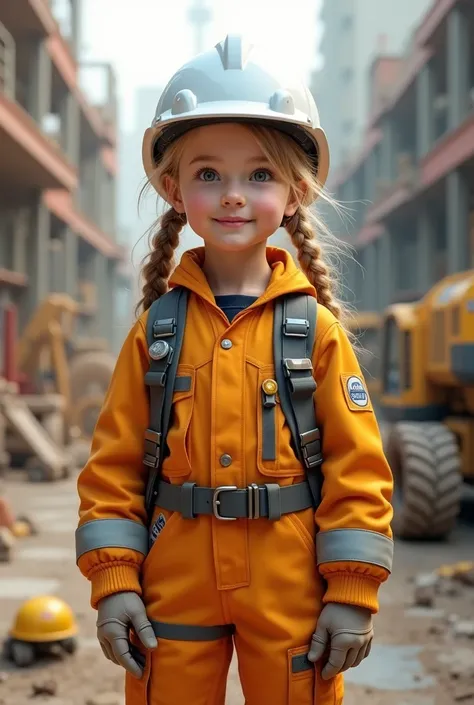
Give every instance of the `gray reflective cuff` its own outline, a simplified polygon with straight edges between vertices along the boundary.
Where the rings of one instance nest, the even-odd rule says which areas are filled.
[[[151,623],[156,637],[163,639],[181,641],[213,641],[230,636],[235,632],[235,628],[233,624],[209,626],[188,625],[165,623],[152,620]]]
[[[362,529],[336,529],[317,533],[316,540],[317,561],[318,565],[325,563],[341,561],[370,563],[382,567],[391,572],[392,566],[394,545],[392,539],[382,534]]]
[[[144,525],[138,522],[126,519],[102,519],[89,521],[78,528],[75,533],[76,545],[76,560],[78,560],[83,553],[102,548],[125,548],[134,550],[139,552],[146,556],[148,552],[148,530]]]

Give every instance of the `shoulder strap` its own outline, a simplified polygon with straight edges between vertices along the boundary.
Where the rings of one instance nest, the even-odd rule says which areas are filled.
[[[145,500],[148,513],[153,510],[157,482],[163,458],[165,441],[169,425],[175,381],[183,337],[186,318],[188,291],[185,287],[175,287],[155,301],[150,308],[147,323],[147,339],[150,357],[150,366],[145,378],[145,384],[149,387],[150,399],[150,418],[149,427],[145,433],[144,464],[151,467]]]
[[[321,491],[321,468],[322,461],[320,432],[317,426],[314,402],[314,393],[316,388],[311,357],[315,337],[317,314],[317,303],[314,297],[304,294],[282,296],[275,302],[274,323],[274,353],[275,371],[282,409],[291,432],[295,451],[300,461],[307,470],[307,475],[315,506],[319,506]]]

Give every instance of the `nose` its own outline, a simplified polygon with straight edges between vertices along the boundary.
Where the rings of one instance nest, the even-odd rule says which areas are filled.
[[[221,201],[221,205],[224,207],[244,207],[246,204],[246,199],[244,195],[233,189],[228,189],[226,193],[222,196]]]

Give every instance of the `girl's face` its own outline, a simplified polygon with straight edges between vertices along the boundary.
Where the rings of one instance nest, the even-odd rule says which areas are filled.
[[[179,167],[179,184],[169,181],[167,185],[171,203],[178,212],[186,214],[189,225],[208,245],[226,251],[240,251],[264,241],[280,227],[283,217],[294,215],[299,204],[290,195],[290,188],[272,168],[251,132],[242,125],[229,123],[199,127],[188,134]]]

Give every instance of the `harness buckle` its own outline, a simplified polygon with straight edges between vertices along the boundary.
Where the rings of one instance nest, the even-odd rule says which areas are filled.
[[[309,321],[306,319],[292,318],[286,317],[283,323],[283,330],[285,335],[291,337],[307,337],[309,330]]]
[[[286,358],[283,360],[284,370],[286,377],[291,377],[291,373],[294,372],[308,371],[313,369],[312,362],[309,358]]]
[[[260,519],[260,503],[259,486],[255,483],[253,483],[247,487],[248,497],[248,519]]]
[[[235,521],[237,517],[225,517],[221,515],[219,511],[220,501],[219,497],[222,492],[234,491],[238,489],[237,486],[218,486],[214,491],[212,500],[212,504],[213,514],[216,519],[227,521]]]
[[[149,467],[154,468],[158,467],[159,463],[161,440],[161,434],[151,429],[146,429],[145,434],[145,449],[143,463]]]

